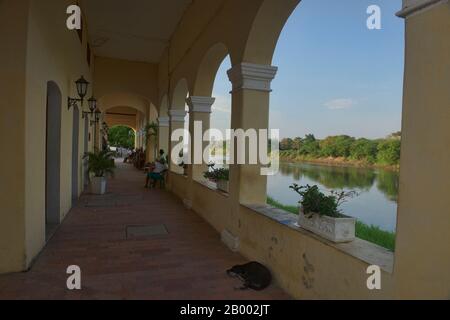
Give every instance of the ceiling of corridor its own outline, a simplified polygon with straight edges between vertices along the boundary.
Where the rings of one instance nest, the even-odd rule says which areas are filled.
[[[82,0],[81,4],[87,20],[89,35],[89,41],[94,51],[95,55],[99,56],[136,61],[155,63],[159,61],[168,42],[187,8],[194,0]]]

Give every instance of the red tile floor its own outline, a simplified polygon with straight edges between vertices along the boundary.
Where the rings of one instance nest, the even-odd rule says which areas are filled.
[[[230,251],[221,243],[219,234],[201,218],[193,212],[185,209],[180,201],[170,193],[159,189],[144,189],[144,175],[131,166],[118,161],[118,167],[115,179],[109,181],[108,194],[103,196],[83,195],[77,204],[70,212],[28,272],[4,275],[0,276],[0,299],[203,299],[289,299],[288,295],[274,285],[261,292],[236,290],[234,288],[240,285],[239,281],[228,277],[225,272],[231,266],[247,262],[243,257]],[[166,226],[169,234],[135,239],[126,239],[126,227],[130,225],[162,225]],[[67,274],[66,270],[69,265],[78,265],[81,269],[82,291],[69,291],[66,287]]]

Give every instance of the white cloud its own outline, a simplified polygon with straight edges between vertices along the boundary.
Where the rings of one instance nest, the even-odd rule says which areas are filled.
[[[212,107],[212,111],[214,112],[214,111],[226,113],[231,113],[231,96],[226,96],[218,95],[214,97],[216,98],[215,102]]]
[[[331,100],[325,103],[324,102],[324,106],[331,110],[338,110],[351,108],[358,103],[353,99],[349,98],[341,98],[337,99]]]

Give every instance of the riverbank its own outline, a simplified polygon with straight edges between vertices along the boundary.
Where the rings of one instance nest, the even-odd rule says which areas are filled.
[[[354,167],[361,168],[382,169],[396,171],[400,170],[400,165],[387,165],[372,163],[362,160],[354,160],[346,158],[341,157],[335,158],[331,157],[323,158],[317,158],[305,156],[301,156],[292,154],[288,151],[280,151],[279,155],[280,157],[280,161],[285,162],[304,163],[317,164],[329,166]]]
[[[395,234],[396,233],[382,230],[378,227],[365,224],[359,221],[357,221],[355,228],[356,237],[378,245],[387,249],[394,252],[395,246]],[[267,203],[272,206],[291,213],[298,215],[298,206],[287,205],[283,204],[272,198],[268,196]]]

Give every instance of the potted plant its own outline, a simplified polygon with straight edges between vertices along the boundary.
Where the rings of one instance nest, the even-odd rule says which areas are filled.
[[[99,151],[97,150],[93,152],[89,152],[83,157],[87,159],[87,169],[89,174],[93,172],[93,177],[90,179],[91,193],[100,195],[105,194],[106,190],[106,175],[109,174],[114,175],[114,171],[115,165],[113,156],[115,156],[113,152],[109,150],[105,150]]]
[[[229,192],[229,169],[225,168],[215,168],[215,164],[211,164],[209,165],[208,166],[209,170],[205,172],[204,173],[204,177],[207,179],[216,183],[218,189],[227,193]]]
[[[331,191],[330,195],[326,195],[319,190],[318,186],[314,185],[299,186],[294,184],[289,187],[301,196],[299,214],[298,225],[303,228],[321,236],[336,243],[353,241],[355,238],[355,229],[356,219],[351,217],[345,216],[339,208],[348,199],[357,195],[356,191]]]

